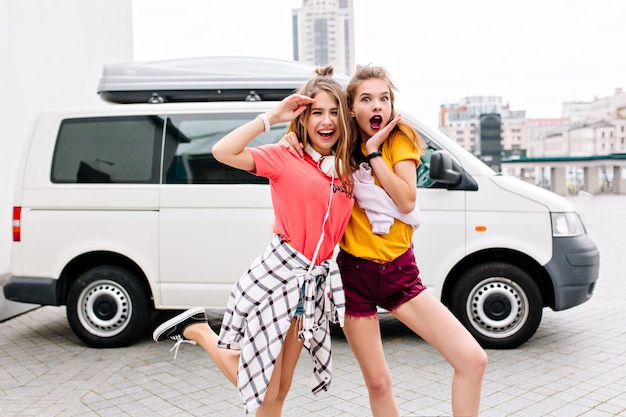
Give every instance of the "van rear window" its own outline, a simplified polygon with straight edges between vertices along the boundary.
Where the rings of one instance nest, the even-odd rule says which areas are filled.
[[[152,116],[140,116],[67,119],[62,122],[58,136],[52,166],[51,179],[52,183],[139,183],[150,184],[159,182],[161,141],[164,122],[163,117]]]
[[[256,114],[218,113],[203,114],[177,114],[160,117],[155,115],[102,117],[67,119],[62,122],[58,135],[52,164],[51,181],[55,183],[117,183],[164,184],[267,184],[269,180],[225,165],[215,160],[211,152],[213,145],[229,132],[253,119]],[[255,146],[278,142],[286,132],[287,124],[272,125],[271,132],[258,135],[249,146]],[[166,141],[162,147],[162,137]]]

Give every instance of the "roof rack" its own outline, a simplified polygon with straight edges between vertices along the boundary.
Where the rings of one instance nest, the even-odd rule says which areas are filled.
[[[281,100],[292,93],[314,75],[315,67],[297,62],[267,58],[249,57],[205,57],[137,63],[108,64],[104,66],[97,92],[103,100],[119,104],[136,103],[188,102]]]

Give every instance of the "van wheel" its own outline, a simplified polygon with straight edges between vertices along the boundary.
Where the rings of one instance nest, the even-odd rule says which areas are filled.
[[[539,326],[542,316],[543,303],[539,289],[528,273],[513,265],[502,262],[488,262],[473,267],[463,274],[452,290],[450,308],[463,324],[484,348],[508,349],[517,347],[530,339]]]
[[[150,316],[152,311],[149,293],[134,275],[125,269],[115,266],[108,265],[95,267],[83,273],[73,284],[68,295],[67,310],[67,315],[70,326],[76,335],[89,346],[101,348],[111,348],[127,346],[145,334],[150,323]]]

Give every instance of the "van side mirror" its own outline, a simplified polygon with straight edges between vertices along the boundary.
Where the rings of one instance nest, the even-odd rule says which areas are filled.
[[[437,150],[432,153],[430,160],[430,178],[437,182],[449,185],[457,185],[461,182],[462,176],[461,172],[454,169],[451,156],[448,152],[441,150]]]

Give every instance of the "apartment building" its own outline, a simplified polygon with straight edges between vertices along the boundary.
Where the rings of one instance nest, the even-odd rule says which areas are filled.
[[[619,87],[612,96],[597,98],[590,102],[566,102],[562,104],[562,118],[545,118],[525,119],[525,111],[514,111],[497,96],[479,96],[462,98],[458,103],[445,104],[441,105],[439,116],[439,129],[469,151],[477,155],[481,155],[480,138],[480,114],[495,113],[500,114],[502,123],[502,154],[504,158],[513,159],[522,157],[537,158],[592,156],[626,153],[626,93]]]
[[[302,8],[292,10],[293,50],[294,60],[318,66],[333,65],[337,73],[351,74],[355,66],[354,49],[354,32],[352,0],[303,0]]]
[[[562,156],[564,151],[562,136],[562,132],[563,126],[571,120],[565,116],[561,118],[531,118],[526,120],[528,141],[527,150],[527,157],[536,157],[540,155],[546,157],[555,157]],[[539,138],[544,138],[541,140],[536,140]]]
[[[501,136],[502,156],[510,158],[525,157],[527,146],[527,128],[524,110],[511,110],[509,104],[504,104],[501,96],[473,96],[462,98],[459,102],[441,105],[439,115],[439,129],[467,150],[476,155],[480,156],[482,152],[481,147],[480,116],[486,114],[498,114],[501,119]]]
[[[614,95],[601,98],[595,98],[590,102],[567,102],[562,105],[562,119],[528,119],[528,135],[529,149],[528,156],[533,158],[594,156],[626,153],[626,93],[620,88],[616,88]]]

